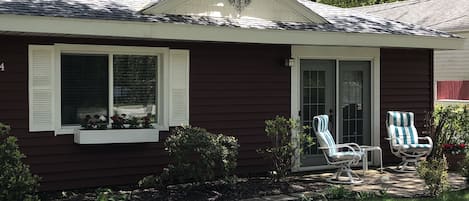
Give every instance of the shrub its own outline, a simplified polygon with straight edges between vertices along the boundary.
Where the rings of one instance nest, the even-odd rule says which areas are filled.
[[[431,195],[434,196],[438,196],[449,188],[446,157],[442,155],[442,158],[436,158],[430,159],[426,161],[422,161],[417,167],[417,171],[419,175],[425,182]]]
[[[131,200],[131,193],[121,192],[115,192],[110,189],[98,189],[96,193],[97,193],[97,196],[96,201],[127,201]]]
[[[461,167],[460,171],[461,175],[467,178],[469,177],[469,155],[466,155],[463,161],[460,162],[460,169]]]
[[[171,183],[194,182],[201,182],[213,180],[220,178],[225,179],[232,175],[237,165],[238,145],[236,138],[220,134],[216,135],[208,132],[204,129],[190,126],[183,126],[175,129],[167,139],[165,143],[166,148],[169,153],[169,164],[167,169],[166,167],[159,178],[153,177],[146,177],[139,183],[143,186],[155,183],[166,184]]]
[[[275,182],[279,182],[287,176],[292,165],[292,159],[295,155],[295,152],[301,149],[303,145],[310,146],[312,145],[312,139],[310,136],[306,136],[303,131],[305,127],[299,126],[298,122],[292,119],[288,119],[280,116],[276,116],[276,118],[272,120],[265,121],[266,125],[265,131],[268,137],[271,141],[271,145],[265,148],[257,150],[258,153],[265,154],[272,160],[274,170],[271,173],[272,180]],[[298,132],[294,135],[298,137],[296,139],[292,139],[292,132]]]
[[[469,124],[465,123],[469,121],[469,108],[465,105],[451,105],[445,106],[441,105],[437,105],[433,114],[431,118],[434,118],[435,132],[439,132],[433,135],[435,141],[435,145],[436,155],[439,156],[445,153],[457,154],[459,151],[447,148],[450,147],[448,146],[465,144],[469,139]]]
[[[7,136],[0,144],[0,200],[37,200],[38,198],[35,194],[39,185],[38,182],[39,178],[31,173],[28,166],[20,160],[26,157],[21,153],[17,144],[17,138],[12,136]],[[10,127],[0,123],[0,138],[9,134]]]

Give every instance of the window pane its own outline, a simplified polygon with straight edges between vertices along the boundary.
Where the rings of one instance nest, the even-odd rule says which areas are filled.
[[[61,96],[62,102],[61,107],[62,111],[61,115],[62,119],[62,125],[77,125],[88,115],[101,115],[108,116],[108,55],[88,55],[66,54],[61,54]]]
[[[157,62],[158,60],[156,56],[117,55],[114,55],[114,62],[113,66],[114,72],[114,114],[120,115],[124,114],[128,117],[138,117],[136,118],[150,117],[151,122],[155,123],[157,120],[156,116],[157,112]]]

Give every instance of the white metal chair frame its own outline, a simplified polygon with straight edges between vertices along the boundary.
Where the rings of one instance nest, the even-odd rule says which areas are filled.
[[[335,147],[329,147],[326,143],[325,147],[319,140],[321,146],[319,148],[323,153],[328,164],[338,167],[336,172],[333,177],[327,179],[328,182],[338,184],[353,184],[362,183],[363,181],[351,168],[352,165],[357,165],[363,157],[363,153],[361,150],[359,145],[355,143],[335,144]],[[352,152],[354,157],[350,159],[339,159],[335,161],[330,160],[329,150],[334,150],[338,152],[338,153],[343,152]],[[321,118],[325,119],[326,126],[328,123],[328,115],[321,115],[313,117],[313,129],[318,139],[321,137],[320,130],[319,132],[318,125]],[[348,179],[342,182],[339,178],[345,173]],[[330,135],[328,128],[326,128],[327,135]],[[338,151],[342,149],[347,149],[347,151]]]
[[[389,129],[390,125],[389,124],[389,118],[388,120],[389,115],[386,115],[386,125],[388,137],[384,139],[389,141],[392,154],[402,159],[402,162],[397,166],[396,171],[399,172],[416,172],[416,167],[418,163],[422,158],[426,158],[432,151],[433,147],[433,142],[431,138],[427,136],[425,137],[417,137],[417,142],[420,140],[426,140],[431,147],[427,150],[415,151],[410,151],[403,147],[407,144],[399,144],[397,145],[392,143],[397,141],[397,138],[392,135]],[[414,126],[412,121],[412,125],[408,126],[410,127]],[[394,111],[389,111],[392,112]]]

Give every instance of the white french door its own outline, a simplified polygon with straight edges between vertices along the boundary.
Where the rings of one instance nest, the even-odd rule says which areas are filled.
[[[301,99],[300,108],[300,115],[302,124],[311,127],[313,117],[317,115],[329,115],[329,129],[337,143],[344,143],[353,142],[362,145],[371,145],[371,61],[330,60],[310,59],[300,59],[300,95]],[[324,157],[318,147],[319,145],[315,139],[316,144],[310,148],[304,148],[301,154],[301,167],[305,167],[326,165]],[[306,133],[316,139],[313,130],[307,130]]]

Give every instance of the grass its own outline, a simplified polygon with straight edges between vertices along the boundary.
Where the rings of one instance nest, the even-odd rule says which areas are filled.
[[[437,198],[413,198],[409,199],[401,198],[376,198],[368,200],[370,201],[468,201],[469,199],[469,189],[468,189],[460,191],[446,193],[441,196]]]

